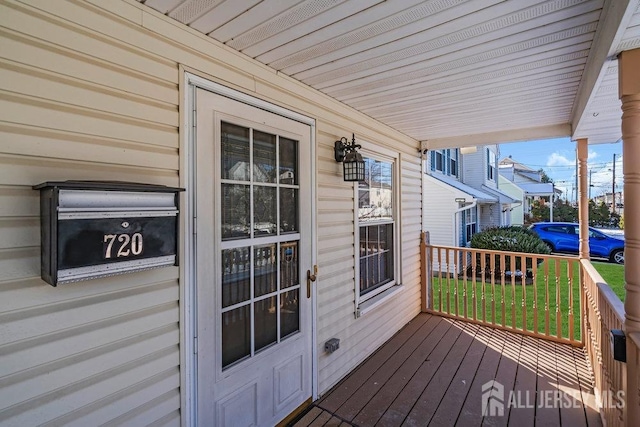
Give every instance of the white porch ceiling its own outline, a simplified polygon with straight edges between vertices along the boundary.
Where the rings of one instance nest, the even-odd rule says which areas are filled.
[[[588,138],[590,143],[614,142],[620,138],[621,111],[618,96],[616,55],[621,51],[640,47],[640,0],[388,0],[138,0],[146,5],[181,22],[418,140],[427,142],[430,147],[457,146],[561,136]]]

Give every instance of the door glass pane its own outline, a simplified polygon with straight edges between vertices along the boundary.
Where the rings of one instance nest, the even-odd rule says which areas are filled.
[[[226,184],[222,184],[222,207],[221,211],[222,229],[222,240],[229,240],[249,237],[250,213],[250,187],[246,185]]]
[[[280,188],[280,233],[287,233],[299,231],[298,224],[298,204],[297,199],[298,190],[289,188]]]
[[[272,187],[254,186],[254,193],[253,207],[254,211],[254,236],[258,237],[264,235],[276,234],[277,220],[276,218],[277,214],[276,208],[277,204],[277,189]]]
[[[227,179],[241,181],[249,181],[250,162],[249,155],[249,129],[247,128],[224,122],[221,122],[221,150],[222,172],[222,179]]]
[[[298,160],[298,141],[292,140],[284,137],[280,137],[279,142],[280,166],[279,176],[280,176],[280,184],[298,184],[298,168],[297,164]]]
[[[250,305],[246,305],[222,314],[222,364],[223,368],[245,357],[250,355],[251,336]]]
[[[254,182],[262,182],[275,183],[277,174],[276,167],[276,136],[271,134],[257,131],[254,131],[253,144],[253,178]]]
[[[299,277],[298,272],[299,268],[298,249],[298,242],[287,242],[280,245],[280,285],[281,289],[298,285],[299,281]]]
[[[222,251],[222,306],[227,307],[250,299],[250,266],[249,247],[244,247]]]
[[[295,289],[281,294],[281,302],[280,306],[281,314],[281,337],[283,338],[299,330],[299,289]]]
[[[276,261],[277,253],[276,244],[257,247],[254,250],[254,290],[255,298],[277,290],[277,278]]]
[[[257,301],[254,305],[254,310],[255,322],[254,326],[255,336],[255,350],[257,351],[277,341],[277,306],[276,297],[274,296],[263,300]]]

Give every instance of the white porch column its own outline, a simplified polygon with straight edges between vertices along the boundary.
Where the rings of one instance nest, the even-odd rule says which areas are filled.
[[[626,295],[625,301],[626,321],[626,332],[640,332],[640,186],[640,48],[635,50],[622,52],[619,57],[619,92],[622,103],[623,172],[624,177],[625,215],[625,269]]]
[[[623,171],[624,175],[625,215],[625,283],[626,294],[624,304],[625,312],[624,329],[627,335],[626,396],[625,418],[627,426],[635,425],[640,417],[640,347],[638,343],[640,334],[640,214],[640,145],[640,72],[640,49],[622,52],[618,57],[619,81],[619,94],[622,104]]]
[[[579,239],[579,257],[589,259],[589,247],[588,228],[589,224],[588,207],[588,170],[587,166],[588,148],[588,139],[584,138],[576,141],[577,145],[578,167],[578,197],[579,219],[580,228]]]

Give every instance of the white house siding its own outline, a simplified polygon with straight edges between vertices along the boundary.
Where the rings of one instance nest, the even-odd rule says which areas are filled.
[[[499,182],[500,190],[502,191],[514,199],[522,201],[519,205],[513,205],[516,207],[512,207],[510,211],[510,220],[512,225],[523,225],[524,223],[523,205],[525,200],[524,192],[516,185],[504,177],[499,175]]]
[[[425,210],[424,215],[425,230],[429,232],[430,239],[430,243],[434,245],[457,246],[456,235],[456,230],[453,223],[454,213],[458,207],[455,201],[455,197],[465,197],[465,195],[454,188],[433,178],[425,176],[424,197]],[[459,227],[459,214],[457,219]]]
[[[476,152],[462,155],[462,182],[470,186],[481,190],[483,184],[492,188],[497,188],[496,181],[491,181],[487,180],[487,170],[488,166],[487,161],[487,148],[497,154],[498,152],[498,148],[496,144],[490,145],[478,146]],[[496,175],[498,171],[496,167]]]
[[[51,2],[9,0],[0,5],[1,138],[0,147],[0,425],[95,425],[104,423],[179,424],[181,419],[180,324],[180,270],[175,267],[71,284],[53,288],[40,279],[38,194],[30,186],[49,180],[120,180],[177,186],[181,184],[179,146],[180,64],[222,83],[317,119],[318,311],[319,391],[326,391],[419,312],[419,234],[421,229],[420,170],[418,143],[238,53],[131,0],[125,1]],[[354,131],[358,138],[396,150],[401,157],[401,254],[403,291],[361,318],[354,317],[354,188],[343,181],[340,166],[333,159],[333,141]],[[341,349],[329,356],[323,353],[324,340],[333,337],[341,338]]]
[[[491,227],[497,227],[501,225],[500,221],[502,213],[501,210],[501,205],[498,203],[494,203],[490,204],[479,204],[479,230],[481,231]]]

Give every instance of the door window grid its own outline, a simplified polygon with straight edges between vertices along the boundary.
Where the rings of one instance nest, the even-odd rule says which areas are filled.
[[[242,185],[249,190],[249,214],[246,223],[234,224],[241,232],[225,234],[225,203],[232,200],[223,200],[222,227],[222,302],[221,306],[222,328],[222,369],[231,367],[299,331],[300,324],[299,311],[300,284],[299,263],[299,234],[297,169],[298,159],[297,141],[274,135],[275,164],[269,169],[270,163],[262,161],[260,169],[255,167],[254,135],[259,132],[251,128],[243,128],[248,130],[249,153],[247,165],[233,164],[235,178],[240,176],[239,180],[225,178],[225,162],[229,166],[228,156],[222,155],[223,167],[220,183],[223,188],[227,185]],[[256,285],[263,279],[256,276],[262,269],[263,254],[264,250],[270,250],[271,267],[275,272],[276,286],[263,293],[263,289],[256,292]],[[266,202],[255,195],[263,189],[274,189],[269,192],[275,203],[270,200],[275,216],[275,221],[263,223],[264,216],[257,214],[255,204]],[[224,289],[230,287],[225,282],[225,274],[231,274],[232,269],[236,275],[241,269],[246,281],[237,287],[236,294],[243,293],[242,298]],[[285,227],[281,222],[286,209],[282,202],[290,202],[295,205],[293,215],[289,212],[286,216],[288,221]],[[260,131],[261,142],[264,147],[268,135]],[[270,160],[268,155],[262,155],[261,160]],[[223,130],[222,143],[224,152],[225,135]],[[226,327],[233,323],[232,331]],[[257,312],[260,307],[268,309]],[[279,145],[282,140],[284,151]]]

